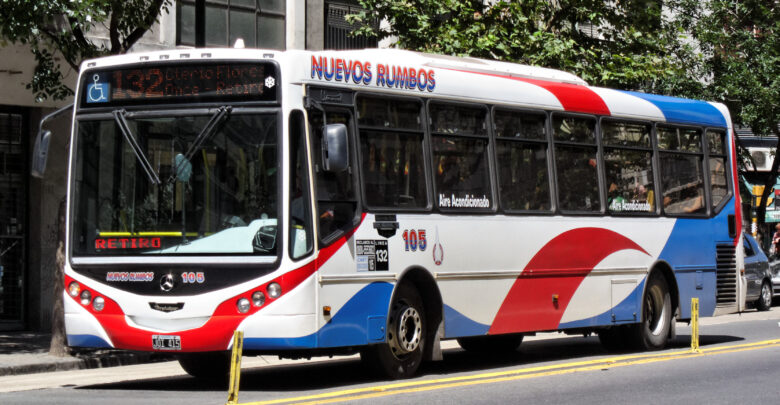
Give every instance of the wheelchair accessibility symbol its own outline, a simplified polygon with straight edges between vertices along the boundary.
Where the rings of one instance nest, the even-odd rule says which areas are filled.
[[[86,103],[99,103],[108,102],[108,83],[99,83],[100,78],[97,74],[93,76],[93,83],[87,86],[87,96]]]

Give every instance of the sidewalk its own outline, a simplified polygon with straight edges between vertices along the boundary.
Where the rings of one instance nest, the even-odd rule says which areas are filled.
[[[0,376],[26,374],[79,369],[110,367],[171,360],[171,356],[155,353],[148,353],[103,349],[69,349],[69,356],[59,357],[49,355],[50,334],[31,332],[0,332]]]

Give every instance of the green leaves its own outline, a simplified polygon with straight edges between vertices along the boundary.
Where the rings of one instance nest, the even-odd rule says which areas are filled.
[[[29,45],[37,63],[32,80],[26,87],[34,92],[37,100],[62,99],[72,95],[73,91],[62,83],[60,60],[76,71],[82,60],[103,55],[126,53],[157,20],[162,9],[167,10],[174,0],[50,0],[40,1],[18,0],[1,0],[0,5],[0,37],[8,41]],[[111,43],[107,46],[103,41],[87,34],[97,25],[106,26]]]
[[[371,11],[370,17],[390,21],[390,27],[383,30],[362,26],[356,35],[373,35],[381,38],[396,37],[398,47],[420,51],[487,58],[562,69],[577,74],[592,84],[629,89],[654,90],[659,83],[672,83],[674,77],[687,76],[689,58],[680,58],[678,53],[688,50],[677,45],[679,28],[661,18],[659,1],[639,0],[628,2],[605,2],[601,0],[539,0],[486,2],[482,1],[428,0],[360,0],[363,7]],[[355,22],[368,22],[369,12],[355,16]]]

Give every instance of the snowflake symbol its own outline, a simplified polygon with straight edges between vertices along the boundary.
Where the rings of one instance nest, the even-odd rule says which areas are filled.
[[[265,80],[265,86],[269,88],[273,88],[275,85],[275,80],[274,78],[269,76]]]

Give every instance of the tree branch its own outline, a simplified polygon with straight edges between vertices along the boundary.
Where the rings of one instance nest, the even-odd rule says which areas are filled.
[[[119,18],[122,10],[122,6],[120,1],[113,1],[111,5],[111,16],[109,26],[109,36],[111,45],[110,54],[116,54],[121,53],[121,45],[119,37],[119,26],[118,28]]]
[[[141,39],[148,30],[156,21],[161,12],[161,6],[169,0],[154,0],[147,9],[145,18],[143,20],[143,24],[136,28],[124,39],[123,44],[124,51],[129,50],[137,41]]]
[[[50,39],[54,44],[56,49],[59,50],[65,60],[71,68],[78,71],[79,67],[79,62],[73,59],[68,55],[62,52],[63,47],[58,36],[55,34],[41,27],[40,31],[50,38]]]

